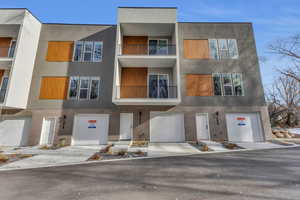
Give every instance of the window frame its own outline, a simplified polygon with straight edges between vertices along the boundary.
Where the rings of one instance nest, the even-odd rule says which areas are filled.
[[[93,62],[102,62],[103,52],[103,41],[94,41],[93,44],[93,53],[92,58]],[[95,52],[96,44],[100,44],[100,59],[99,60],[95,60]]]
[[[78,92],[78,100],[89,100],[89,96],[90,84],[90,77],[86,76],[80,76],[79,80],[80,78],[80,80]],[[87,90],[87,97],[85,98],[81,98],[80,95],[80,91],[83,89]],[[81,88],[82,82],[83,80],[87,80],[88,82],[88,87],[86,88]]]
[[[243,74],[241,73],[233,73],[231,74],[232,78],[232,82],[233,86],[234,96],[245,96],[245,91],[243,78]],[[236,95],[235,90],[235,86],[233,78],[233,75],[239,75],[240,77],[240,83],[242,91],[242,95]]]
[[[68,100],[74,100],[78,99],[79,93],[80,79],[80,77],[78,76],[71,76],[69,77],[69,81],[68,96]],[[76,78],[78,82],[78,87],[76,93],[77,91],[76,97],[70,97],[71,83],[73,78],[74,80]]]
[[[211,49],[209,44],[209,47],[210,59],[215,60],[227,60],[231,59],[235,60],[239,59],[239,52],[237,39],[229,38],[228,39],[222,38],[212,38],[208,39],[209,43],[211,42],[209,41],[216,41],[217,47],[217,59],[213,58],[211,54]],[[236,49],[236,57],[232,57],[230,53],[231,51],[229,44],[230,39],[231,40],[234,41],[234,45]],[[221,40],[225,40],[226,42],[226,49],[221,49],[220,46],[220,42]],[[226,58],[222,58],[221,56],[221,52],[223,51],[226,52],[227,56]]]
[[[98,100],[100,95],[100,91],[101,81],[100,77],[96,77],[96,76],[94,77],[90,77],[89,90],[88,99],[91,100]],[[98,81],[97,97],[98,98],[92,99],[91,98],[92,85],[92,81],[96,81],[94,80]]]
[[[73,62],[82,62],[83,58],[83,51],[84,45],[84,41],[75,41],[74,44],[73,57],[72,61],[73,59]],[[81,49],[80,59],[79,60],[75,60],[76,50],[77,44],[78,44],[81,43],[82,44]]]
[[[81,41],[79,40],[74,42],[73,57],[72,61],[75,62],[102,62],[103,58],[103,45],[104,45],[103,41]],[[87,52],[85,46],[86,44],[90,44],[92,45],[91,50],[92,51],[87,53],[91,53],[91,60],[85,60],[85,53]],[[95,50],[96,44],[100,44],[100,53],[101,51],[100,59],[98,60],[95,59]],[[80,58],[79,60],[75,60],[76,51],[77,47],[77,44],[82,44]]]
[[[8,58],[14,58],[17,46],[17,42],[14,38],[13,40],[11,40],[8,53]],[[13,52],[13,54],[11,57],[10,55],[13,48],[12,47],[13,42],[15,44]]]

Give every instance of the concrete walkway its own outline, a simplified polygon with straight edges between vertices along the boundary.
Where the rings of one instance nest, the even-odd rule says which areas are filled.
[[[285,145],[276,144],[269,142],[260,142],[262,143],[253,142],[249,143],[251,142],[247,143],[235,143],[239,146],[246,149],[253,150],[267,149],[280,148],[284,148],[287,146]],[[296,146],[298,145],[293,145]]]
[[[150,143],[148,149],[148,156],[152,157],[167,156],[178,155],[197,154],[202,152],[191,145],[187,143]]]
[[[31,147],[21,148],[17,150],[8,150],[3,153],[20,154],[34,154],[35,156],[7,164],[0,167],[0,169],[10,169],[31,168],[40,167],[52,165],[73,163],[84,162],[92,155],[97,152],[101,149],[105,147],[105,144],[100,146],[70,146],[62,148],[55,150],[42,150],[37,147]]]

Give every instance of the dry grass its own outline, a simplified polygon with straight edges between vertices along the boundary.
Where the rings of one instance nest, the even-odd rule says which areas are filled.
[[[88,157],[88,161],[102,160],[102,158],[100,154],[98,153],[93,154],[89,159]]]
[[[0,155],[0,163],[7,163],[5,162],[9,161],[9,157],[7,155],[1,154]]]

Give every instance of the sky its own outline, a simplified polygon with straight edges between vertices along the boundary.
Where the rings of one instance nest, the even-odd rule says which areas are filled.
[[[44,23],[72,23],[95,24],[115,24],[117,20],[117,7],[121,6],[136,7],[178,7],[178,22],[253,22],[254,30],[257,45],[258,55],[264,62],[260,62],[262,77],[265,89],[272,84],[273,80],[278,74],[274,67],[283,67],[289,64],[280,57],[273,55],[268,52],[267,46],[277,39],[288,37],[300,32],[300,0],[0,0],[0,8],[27,8]]]

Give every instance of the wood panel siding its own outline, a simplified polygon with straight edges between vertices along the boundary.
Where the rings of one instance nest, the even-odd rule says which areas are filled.
[[[0,70],[0,84],[2,84],[2,79],[4,75],[5,71],[5,70]]]
[[[122,68],[121,79],[121,87],[120,89],[121,93],[121,98],[146,98],[147,96],[147,68]]]
[[[124,36],[123,39],[123,54],[126,55],[147,55],[148,53],[148,37],[146,36]]]
[[[190,75],[186,75],[186,95],[189,96],[213,96],[213,89],[212,76],[210,75],[188,74]]]
[[[41,81],[40,98],[41,99],[51,99],[62,100],[67,98],[67,95],[69,83],[69,78],[67,77],[43,77]]]
[[[6,37],[0,37],[0,57],[8,57],[9,50],[12,38]]]
[[[74,46],[74,42],[72,41],[49,41],[48,44],[48,49],[47,53],[46,60],[50,62],[68,62],[72,61],[73,51]]]
[[[189,59],[209,59],[209,45],[208,40],[184,40],[184,58]]]

